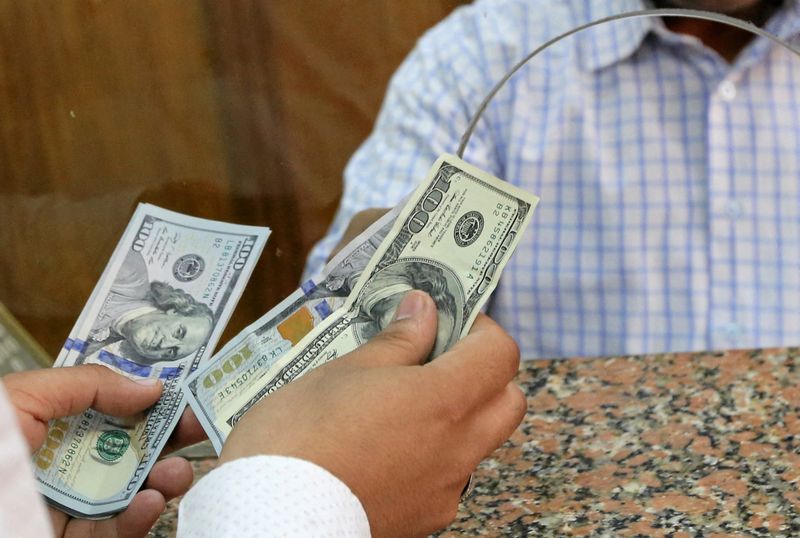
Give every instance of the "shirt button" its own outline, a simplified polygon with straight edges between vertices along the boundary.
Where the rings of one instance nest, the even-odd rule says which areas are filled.
[[[726,80],[720,84],[719,89],[719,93],[723,101],[729,102],[733,101],[736,97],[737,91],[736,87],[734,83]]]
[[[725,211],[728,217],[732,219],[738,218],[742,216],[743,210],[742,204],[739,200],[735,199],[729,199],[726,205]]]

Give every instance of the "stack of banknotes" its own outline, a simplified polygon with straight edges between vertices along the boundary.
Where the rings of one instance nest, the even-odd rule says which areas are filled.
[[[538,198],[496,178],[449,154],[438,158],[427,177],[408,198],[353,240],[326,265],[325,269],[211,355],[269,235],[269,229],[223,223],[185,216],[146,204],[138,208],[55,363],[55,368],[97,362],[133,379],[158,378],[165,384],[161,400],[143,416],[123,419],[89,411],[81,415],[51,422],[46,443],[33,457],[40,489],[52,505],[78,517],[104,518],[124,509],[143,483],[188,402],[193,409],[218,453],[236,422],[262,398],[314,368],[347,353],[370,339],[389,323],[400,301],[410,289],[420,289],[432,295],[438,309],[438,335],[430,359],[434,359],[466,334],[497,283],[501,273],[530,220]]]

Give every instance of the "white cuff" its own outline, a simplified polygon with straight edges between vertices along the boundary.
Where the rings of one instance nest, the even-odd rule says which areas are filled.
[[[301,459],[279,456],[255,456],[229,462],[212,471],[198,482],[182,499],[178,513],[177,538],[204,538],[284,536],[289,537],[339,537],[368,538],[370,534],[368,519],[360,502],[345,484],[322,467]]]

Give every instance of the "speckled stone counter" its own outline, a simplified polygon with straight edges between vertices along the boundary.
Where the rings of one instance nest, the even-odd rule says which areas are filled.
[[[755,536],[800,537],[800,349],[788,349],[529,362],[522,364],[518,380],[528,396],[528,415],[509,441],[477,470],[475,493],[462,507],[455,523],[440,536],[550,536],[713,538]],[[173,536],[175,502],[151,533],[158,536]],[[198,473],[207,472],[213,461],[195,462]]]

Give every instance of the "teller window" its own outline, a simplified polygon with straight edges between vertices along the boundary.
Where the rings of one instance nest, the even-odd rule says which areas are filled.
[[[372,128],[388,79],[422,34],[461,3],[454,0],[240,0],[229,2],[170,0],[127,2],[121,0],[0,1],[0,31],[4,52],[0,57],[0,270],[0,351],[4,372],[49,364],[61,349],[139,202],[199,217],[272,228],[272,234],[221,340],[222,344],[297,288],[310,247],[323,236],[336,210],[342,190],[342,173],[348,159]]]

